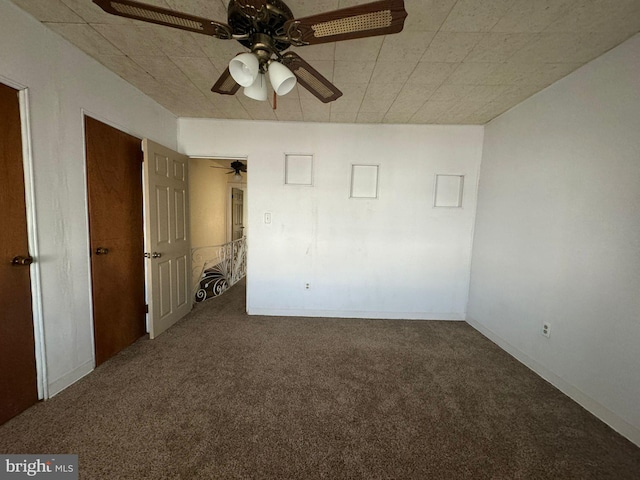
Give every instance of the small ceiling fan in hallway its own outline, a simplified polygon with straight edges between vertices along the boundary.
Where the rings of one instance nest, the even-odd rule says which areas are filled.
[[[92,0],[107,13],[212,36],[224,40],[235,40],[251,51],[239,54],[231,60],[228,67],[212,88],[213,92],[233,96],[241,86],[248,97],[258,100],[267,100],[267,75],[276,95],[286,95],[299,83],[325,104],[342,96],[342,92],[295,52],[282,53],[291,46],[301,47],[309,45],[398,33],[403,29],[407,13],[404,7],[404,0],[383,0],[296,19],[288,6],[281,0],[230,0],[228,6],[228,24],[131,0]]]
[[[246,173],[247,171],[247,164],[238,160],[234,160],[236,161],[231,162],[229,166],[210,165],[210,168],[217,168],[221,169],[230,170],[227,174],[234,174],[234,181],[241,181],[242,177],[241,172]]]

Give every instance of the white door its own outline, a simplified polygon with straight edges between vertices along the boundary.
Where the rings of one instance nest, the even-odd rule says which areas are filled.
[[[244,200],[244,192],[240,189],[236,188],[232,188],[232,240],[234,241],[240,239],[244,236],[244,222],[243,218]]]
[[[190,256],[188,188],[188,161],[187,157],[144,138],[143,143],[146,239],[145,246],[147,261],[147,290],[149,310],[149,335],[152,340],[170,327],[191,310],[192,306],[190,291]]]

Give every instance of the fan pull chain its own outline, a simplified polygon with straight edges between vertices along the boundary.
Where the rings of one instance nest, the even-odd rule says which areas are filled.
[[[275,91],[274,90],[273,97],[273,110],[275,111],[277,108],[277,95]]]

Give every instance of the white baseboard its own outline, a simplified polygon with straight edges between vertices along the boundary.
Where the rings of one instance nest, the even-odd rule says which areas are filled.
[[[48,384],[48,390],[49,398],[53,397],[94,370],[94,364],[93,360],[91,360],[78,367]]]
[[[465,315],[457,313],[440,313],[402,312],[385,312],[363,311],[333,310],[281,309],[258,308],[248,307],[248,315],[277,316],[316,317],[339,318],[378,319],[409,320],[432,320],[461,321],[465,321]]]
[[[573,400],[606,424],[638,446],[640,446],[640,430],[571,384],[564,380],[517,348],[512,345],[490,330],[471,318],[466,318],[467,323],[512,356]]]

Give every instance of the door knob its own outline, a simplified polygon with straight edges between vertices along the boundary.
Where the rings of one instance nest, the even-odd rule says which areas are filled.
[[[95,254],[98,255],[105,255],[109,253],[109,251],[108,249],[103,247],[100,247],[96,249]]]
[[[15,266],[28,266],[32,264],[34,259],[30,256],[16,256],[12,259],[11,264]]]

